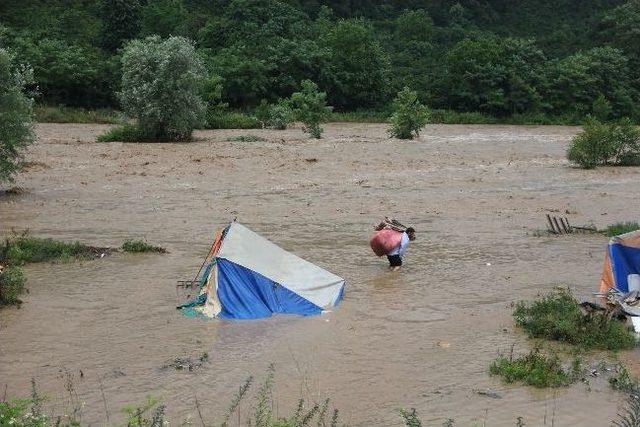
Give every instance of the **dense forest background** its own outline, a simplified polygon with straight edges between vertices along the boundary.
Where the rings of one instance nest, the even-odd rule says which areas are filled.
[[[497,117],[530,114],[575,118],[595,113],[612,117],[628,116],[638,119],[640,82],[640,0],[625,1],[613,0],[401,0],[393,1],[243,0],[1,0],[0,5],[0,45],[15,52],[20,61],[33,67],[39,103],[86,107],[118,107],[121,50],[126,41],[151,35],[180,35],[192,40],[207,66],[209,92],[233,109],[252,109],[264,99],[272,103],[295,92],[304,78],[316,82],[336,111],[385,110],[397,92],[406,85],[417,91],[422,102],[435,109],[480,112]]]

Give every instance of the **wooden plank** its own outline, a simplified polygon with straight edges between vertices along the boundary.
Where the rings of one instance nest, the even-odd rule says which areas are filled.
[[[558,234],[562,234],[562,230],[560,226],[556,217],[552,217],[553,221],[558,232]]]
[[[546,214],[546,216],[549,226],[549,231],[552,233],[557,234],[554,228],[553,223],[549,214]]]

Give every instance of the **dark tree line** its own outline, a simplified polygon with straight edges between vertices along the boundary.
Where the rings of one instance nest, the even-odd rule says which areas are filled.
[[[397,92],[406,86],[416,91],[420,100],[433,108],[486,113],[497,116],[538,113],[562,117],[578,117],[604,111],[612,117],[626,116],[639,117],[640,79],[640,1],[586,0],[579,2],[564,0],[450,0],[350,1],[258,0],[5,0],[0,3],[0,44],[32,67],[40,102],[76,106],[118,106],[115,94],[120,88],[122,47],[130,40],[153,35],[180,35],[193,40],[212,80],[221,84],[221,101],[233,108],[253,108],[263,100],[274,102],[299,90],[306,79],[316,82],[320,90],[327,93],[327,102],[338,110],[387,109]]]

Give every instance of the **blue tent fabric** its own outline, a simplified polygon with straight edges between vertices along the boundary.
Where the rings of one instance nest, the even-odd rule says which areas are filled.
[[[321,313],[322,309],[279,284],[254,271],[222,258],[217,258],[218,297],[222,306],[221,318],[232,319],[251,319],[267,317],[274,313],[312,315]]]
[[[624,292],[628,292],[628,274],[640,274],[640,248],[631,247],[618,243],[608,245],[609,246],[611,265],[616,285],[619,291]]]

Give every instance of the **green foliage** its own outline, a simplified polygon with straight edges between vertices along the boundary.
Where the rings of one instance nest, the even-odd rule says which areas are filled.
[[[628,398],[625,406],[622,413],[618,413],[617,419],[612,422],[612,426],[619,427],[636,427],[640,426],[640,397],[636,394],[631,394]]]
[[[542,338],[559,341],[577,346],[584,349],[597,349],[618,350],[634,348],[637,343],[633,332],[622,322],[599,313],[583,314],[577,302],[568,290],[560,290],[541,297],[531,303],[521,302],[517,304],[513,314],[516,324],[524,330],[531,338]]]
[[[483,37],[475,40],[466,39],[457,44],[446,56],[446,74],[442,81],[441,96],[452,108],[467,111],[479,111],[497,115],[504,115],[535,111],[541,107],[542,99],[540,94],[542,67],[546,60],[542,51],[530,40],[510,38]]]
[[[16,266],[9,266],[0,271],[0,306],[4,305],[19,304],[21,301],[18,296],[23,292],[25,280],[22,269]],[[0,406],[0,416],[1,418],[2,410]],[[3,425],[1,421],[0,420],[0,425]]]
[[[138,142],[148,140],[147,136],[138,126],[127,123],[111,128],[103,134],[99,135],[96,139],[97,142]]]
[[[12,177],[19,169],[24,150],[34,140],[33,123],[33,100],[26,95],[23,91],[30,78],[30,70],[17,64],[13,55],[6,50],[0,48],[0,184],[6,181],[12,181]]]
[[[565,371],[558,357],[554,355],[548,356],[536,349],[527,354],[517,358],[503,356],[499,356],[490,366],[490,375],[500,375],[506,383],[519,382],[539,388],[566,386],[575,381],[570,372]]]
[[[5,427],[47,427],[51,425],[50,421],[47,416],[40,413],[32,406],[32,401],[27,399],[21,399],[8,402],[0,401],[0,426]]]
[[[326,105],[326,92],[319,92],[316,84],[309,80],[304,80],[301,85],[301,91],[293,93],[290,100],[293,112],[293,117],[297,120],[303,122],[305,126],[305,131],[309,133],[313,138],[320,138],[323,130],[320,125],[328,120],[331,108]]]
[[[71,243],[56,241],[52,239],[47,239],[32,237],[25,232],[14,236],[0,245],[0,263],[14,265],[21,265],[27,263],[53,261],[68,261],[74,259],[90,259],[96,257],[96,249],[82,244],[78,242]]]
[[[593,102],[591,111],[594,117],[598,120],[602,122],[606,122],[611,116],[613,111],[611,104],[604,96],[605,95],[600,94]]]
[[[609,384],[614,390],[618,390],[630,393],[638,393],[640,390],[640,383],[638,379],[631,376],[629,372],[625,366],[620,363],[616,367],[616,373],[609,378]]]
[[[136,37],[140,30],[140,23],[142,6],[139,0],[102,0],[101,11],[102,29],[101,33],[102,45],[105,50],[113,52],[122,47],[124,43]]]
[[[636,222],[620,222],[609,225],[605,231],[606,235],[610,237],[616,236],[638,230],[640,229],[640,225]]]
[[[571,113],[584,117],[592,108],[598,97],[603,96],[611,104],[613,117],[636,116],[636,104],[638,100],[638,91],[632,82],[628,59],[621,50],[606,46],[578,52],[566,57],[552,60],[547,66],[545,74],[548,82],[543,92],[546,108],[554,114]]]
[[[329,122],[346,122],[369,123],[387,123],[389,120],[389,115],[387,111],[364,110],[357,110],[353,111],[345,112],[332,111],[328,119]]]
[[[329,103],[339,109],[369,108],[380,106],[386,101],[388,92],[389,64],[388,56],[382,49],[375,37],[373,27],[365,21],[357,19],[340,20],[330,27],[327,33],[321,36],[320,45],[327,50],[328,56],[320,71],[319,80],[320,86],[327,92]]]
[[[410,427],[422,427],[421,421],[416,412],[415,408],[412,408],[410,412],[404,409],[400,409],[400,415],[402,419],[405,426]]]
[[[280,100],[279,102],[270,106],[268,112],[268,117],[266,123],[267,127],[278,130],[282,130],[286,129],[289,124],[293,121],[293,112],[289,104],[286,100]]]
[[[137,119],[137,126],[145,140],[158,141],[189,140],[194,128],[201,125],[205,110],[205,104],[201,97],[205,76],[204,64],[196,54],[193,45],[186,39],[179,37],[173,37],[163,40],[158,37],[150,37],[143,40],[134,40],[126,46],[122,58],[123,69],[122,88],[119,96],[126,113]]]
[[[141,405],[127,405],[122,410],[126,417],[127,421],[127,427],[161,427],[165,424],[164,420],[165,412],[165,406],[159,403],[159,400],[151,396],[147,396],[146,401]]]
[[[258,129],[262,127],[261,123],[255,116],[239,112],[232,112],[222,112],[207,119],[206,127],[210,129]]]
[[[37,122],[46,123],[89,123],[112,124],[118,124],[123,122],[124,118],[121,113],[111,109],[99,109],[91,110],[83,108],[59,106],[37,105],[34,109],[35,118]]]
[[[146,241],[138,239],[128,239],[123,243],[121,247],[122,251],[126,252],[135,253],[146,253],[150,252],[161,253],[165,253],[168,251],[164,248],[159,246],[154,246],[147,243]]]
[[[187,12],[181,0],[149,0],[143,8],[141,14],[141,32],[143,36],[151,36],[156,35],[164,38],[172,36],[184,35],[188,17]]]
[[[388,112],[392,96],[407,85],[416,91],[419,100],[433,109],[478,114],[474,116],[448,114],[444,122],[450,123],[455,119],[470,121],[490,115],[492,121],[519,123],[580,123],[588,113],[602,120],[626,117],[639,120],[640,84],[640,5],[637,0],[584,0],[578,9],[570,0],[540,2],[525,0],[512,7],[503,1],[371,2],[309,2],[274,0],[229,0],[212,2],[179,0],[15,1],[0,2],[0,45],[15,52],[20,63],[31,64],[41,103],[79,107],[118,107],[116,93],[120,88],[120,55],[126,42],[145,35],[184,36],[194,40],[211,76],[216,75],[218,92],[213,101],[204,94],[210,126],[224,127],[221,110],[227,104],[237,110],[251,110],[262,98],[273,104],[299,90],[302,80],[314,80],[327,95],[328,103],[343,112],[365,109]]]
[[[622,119],[617,122],[607,123],[602,123],[594,119],[589,119],[585,124],[582,132],[573,138],[567,152],[567,159],[585,168],[594,168],[601,165],[617,165],[621,166],[632,165],[640,165],[640,130],[628,119]]]
[[[419,136],[419,132],[428,122],[429,115],[427,108],[419,102],[416,92],[411,90],[406,86],[402,91],[399,92],[393,102],[393,113],[390,119],[390,123],[389,134],[393,137],[401,139],[411,139]]]

